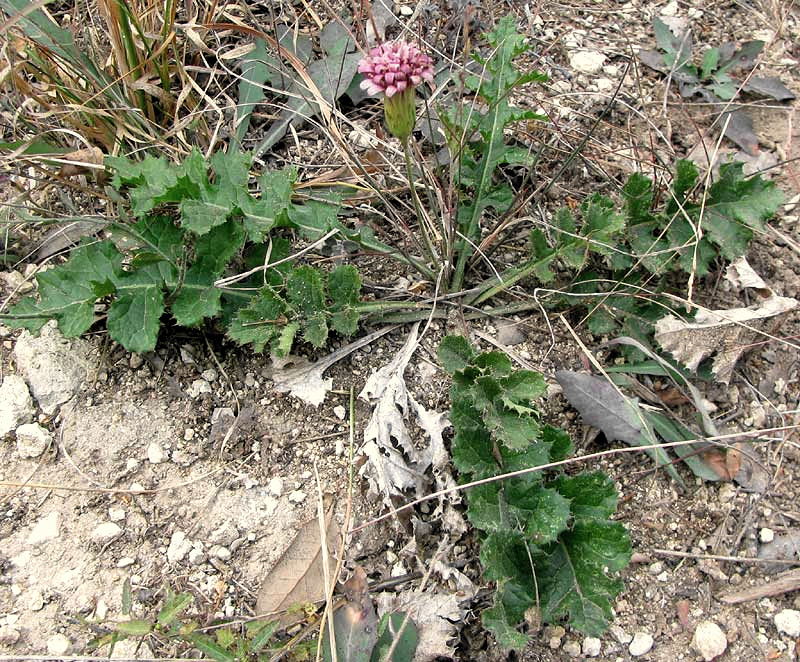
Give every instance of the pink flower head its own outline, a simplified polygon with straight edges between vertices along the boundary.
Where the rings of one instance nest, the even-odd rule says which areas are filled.
[[[400,40],[393,42],[387,42],[372,49],[368,55],[360,61],[358,71],[366,75],[361,84],[361,88],[367,90],[368,94],[373,95],[383,92],[388,98],[418,85],[424,80],[433,83],[433,71],[431,58],[421,52],[415,45]]]

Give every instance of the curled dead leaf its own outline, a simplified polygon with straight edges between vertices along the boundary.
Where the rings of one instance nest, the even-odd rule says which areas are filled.
[[[97,147],[88,147],[64,155],[59,159],[63,164],[59,172],[59,176],[63,177],[67,177],[94,172],[101,173],[104,169],[104,155],[101,149]]]
[[[671,315],[665,316],[655,324],[655,337],[663,349],[671,353],[673,357],[694,372],[705,358],[714,356],[712,370],[718,381],[728,384],[737,361],[759,334],[766,319],[784,314],[797,308],[799,303],[796,299],[778,296],[771,292],[769,296],[753,306],[723,310],[699,310],[693,322],[685,322]]]

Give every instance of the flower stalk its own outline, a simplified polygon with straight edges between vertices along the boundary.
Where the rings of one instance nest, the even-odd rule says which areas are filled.
[[[414,45],[404,41],[399,40],[382,44],[372,49],[368,55],[360,61],[358,71],[366,76],[360,86],[371,95],[383,94],[384,118],[389,132],[400,141],[404,153],[406,172],[413,204],[429,261],[435,264],[439,259],[429,233],[416,189],[409,143],[416,121],[416,87],[424,82],[433,83],[432,59]]]

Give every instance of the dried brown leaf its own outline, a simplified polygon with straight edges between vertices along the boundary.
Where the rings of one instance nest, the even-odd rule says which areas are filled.
[[[303,525],[288,548],[265,578],[258,593],[256,609],[259,614],[282,612],[279,617],[280,627],[287,627],[303,619],[303,613],[287,612],[289,608],[296,605],[324,600],[327,594],[325,585],[321,536],[317,516]],[[325,515],[326,539],[329,551],[329,574],[334,575],[336,562],[333,557],[339,533],[334,514],[334,499],[326,495],[325,502]]]

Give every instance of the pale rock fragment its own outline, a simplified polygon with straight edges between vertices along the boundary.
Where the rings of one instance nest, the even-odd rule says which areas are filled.
[[[33,336],[27,330],[21,333],[14,347],[14,359],[20,373],[28,382],[31,390],[41,409],[47,414],[53,414],[59,405],[68,401],[79,390],[81,383],[85,381],[91,369],[89,358],[91,347],[86,341],[79,339],[65,339],[58,329],[54,319],[43,326],[38,337]]]
[[[270,494],[275,497],[280,497],[283,492],[283,480],[279,477],[274,477],[267,483],[267,489]]]
[[[232,554],[230,550],[226,547],[219,545],[215,545],[210,549],[210,554],[216,558],[222,561],[227,561],[231,559]]]
[[[193,381],[189,388],[187,390],[188,395],[193,399],[198,399],[201,395],[212,393],[212,389],[209,383],[201,378]]]
[[[289,494],[288,499],[291,503],[296,504],[300,504],[304,502],[308,495],[304,492],[299,490],[295,490]]]
[[[583,654],[588,657],[598,657],[601,652],[601,640],[596,637],[586,637],[583,642],[582,649]]]
[[[636,657],[643,656],[651,650],[654,644],[654,638],[648,633],[638,632],[635,633],[631,642],[629,645],[628,649],[631,656]]]
[[[581,50],[573,52],[569,56],[569,63],[571,68],[581,73],[589,75],[593,75],[600,72],[606,59],[606,55],[599,51],[593,50]]]
[[[778,631],[794,638],[800,637],[800,611],[789,609],[783,609],[774,616],[775,625]]]
[[[612,624],[609,628],[609,631],[616,641],[623,645],[630,643],[633,637],[628,633],[620,626],[616,624]]]
[[[104,544],[118,537],[122,532],[122,528],[114,522],[104,522],[99,525],[92,531],[91,536],[92,541],[98,544]]]
[[[0,439],[21,425],[32,421],[35,410],[32,398],[24,379],[17,375],[6,375],[0,386]]]
[[[50,655],[60,656],[66,654],[71,645],[71,641],[65,635],[58,633],[51,636],[47,639],[47,650]]]
[[[182,531],[178,530],[173,533],[166,553],[169,563],[174,564],[183,560],[189,552],[192,547],[191,541],[187,539],[186,534]]]
[[[168,456],[158,442],[152,442],[148,445],[147,452],[148,459],[151,464],[161,464],[168,460]]]
[[[12,647],[19,641],[21,634],[19,630],[9,625],[0,625],[0,644],[8,647]]]
[[[34,423],[28,423],[18,426],[15,432],[17,452],[21,458],[28,459],[34,459],[40,457],[52,442],[53,438],[52,433],[39,425]]]
[[[31,611],[40,611],[44,606],[44,598],[40,590],[32,590],[27,592],[24,598],[24,603],[26,608]]]
[[[38,521],[29,535],[27,541],[28,545],[36,546],[55,539],[59,537],[60,531],[60,516],[57,511],[53,511],[43,518]]]
[[[723,631],[717,624],[712,621],[701,621],[697,626],[692,641],[692,645],[702,656],[706,662],[710,662],[721,656],[725,651],[727,647],[727,639]]]

